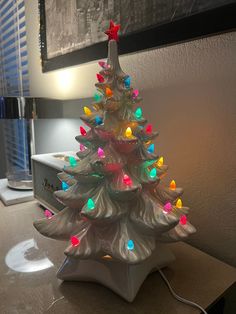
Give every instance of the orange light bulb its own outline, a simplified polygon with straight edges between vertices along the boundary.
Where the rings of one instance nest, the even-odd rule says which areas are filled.
[[[113,96],[113,92],[112,91],[108,86],[105,91],[106,93],[107,98],[108,97],[112,97]]]
[[[176,203],[176,207],[180,209],[182,208],[182,201],[179,197]]]
[[[175,180],[172,180],[170,183],[170,188],[171,190],[175,190],[176,188],[176,184]]]
[[[102,258],[102,259],[107,260],[111,260],[112,258],[112,256],[108,255],[104,255]]]
[[[131,138],[132,136],[132,129],[129,127],[128,126],[125,132],[125,136],[128,138]]]
[[[90,114],[91,116],[92,112],[89,108],[85,106],[83,109],[84,109],[84,111],[85,115],[89,116]]]

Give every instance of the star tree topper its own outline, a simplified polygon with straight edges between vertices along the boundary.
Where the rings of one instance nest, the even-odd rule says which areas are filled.
[[[118,41],[118,32],[120,28],[120,24],[118,24],[116,25],[111,19],[110,24],[110,26],[108,30],[106,31],[105,32],[106,35],[108,35],[108,39],[109,41],[113,39],[117,41]]]

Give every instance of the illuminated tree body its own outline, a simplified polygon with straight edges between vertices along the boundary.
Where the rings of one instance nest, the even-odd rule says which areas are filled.
[[[166,266],[173,258],[162,243],[185,239],[189,234],[194,233],[195,229],[186,219],[189,209],[183,206],[179,198],[184,191],[180,188],[176,188],[175,183],[166,188],[160,181],[167,171],[167,166],[163,164],[163,159],[155,154],[153,141],[158,135],[143,117],[141,107],[136,108],[141,101],[137,91],[132,88],[129,76],[122,71],[119,63],[116,40],[110,38],[107,63],[103,62],[99,63],[102,68],[97,77],[99,82],[95,84],[101,97],[97,97],[92,109],[85,107],[84,114],[81,118],[90,129],[86,133],[85,128],[81,128],[81,134],[75,138],[81,144],[83,149],[77,153],[79,161],[68,166],[58,176],[67,188],[63,190],[54,192],[56,197],[66,208],[52,217],[37,221],[33,224],[41,234],[51,238],[71,241],[65,252],[67,258],[58,273],[58,278],[66,280],[81,280],[98,281],[114,290],[129,301],[133,300],[141,284],[150,271],[156,268]],[[107,271],[110,275],[108,279]]]

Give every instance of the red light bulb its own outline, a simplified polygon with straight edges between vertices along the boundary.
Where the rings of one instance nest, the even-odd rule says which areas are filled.
[[[82,136],[86,136],[87,133],[85,129],[81,126],[80,128],[80,132]]]
[[[132,186],[132,181],[130,177],[129,176],[125,174],[123,178],[124,185],[125,184],[130,186],[131,184]]]
[[[148,134],[152,133],[152,125],[150,124],[148,125],[147,125],[146,129],[146,133],[150,133]]]
[[[187,217],[185,215],[181,215],[179,222],[181,225],[185,225],[187,222]]]
[[[80,244],[80,240],[75,236],[71,236],[71,238],[70,238],[72,246],[74,246],[74,247],[79,245]]]
[[[96,74],[97,78],[97,80],[101,83],[103,83],[105,81],[104,77],[100,74]]]

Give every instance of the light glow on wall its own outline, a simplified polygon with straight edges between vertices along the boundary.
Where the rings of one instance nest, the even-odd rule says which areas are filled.
[[[71,69],[65,69],[55,72],[56,85],[57,85],[56,87],[59,93],[65,96],[69,95],[71,92],[75,87],[76,81],[78,84],[78,73],[77,76],[74,70],[70,68]]]

